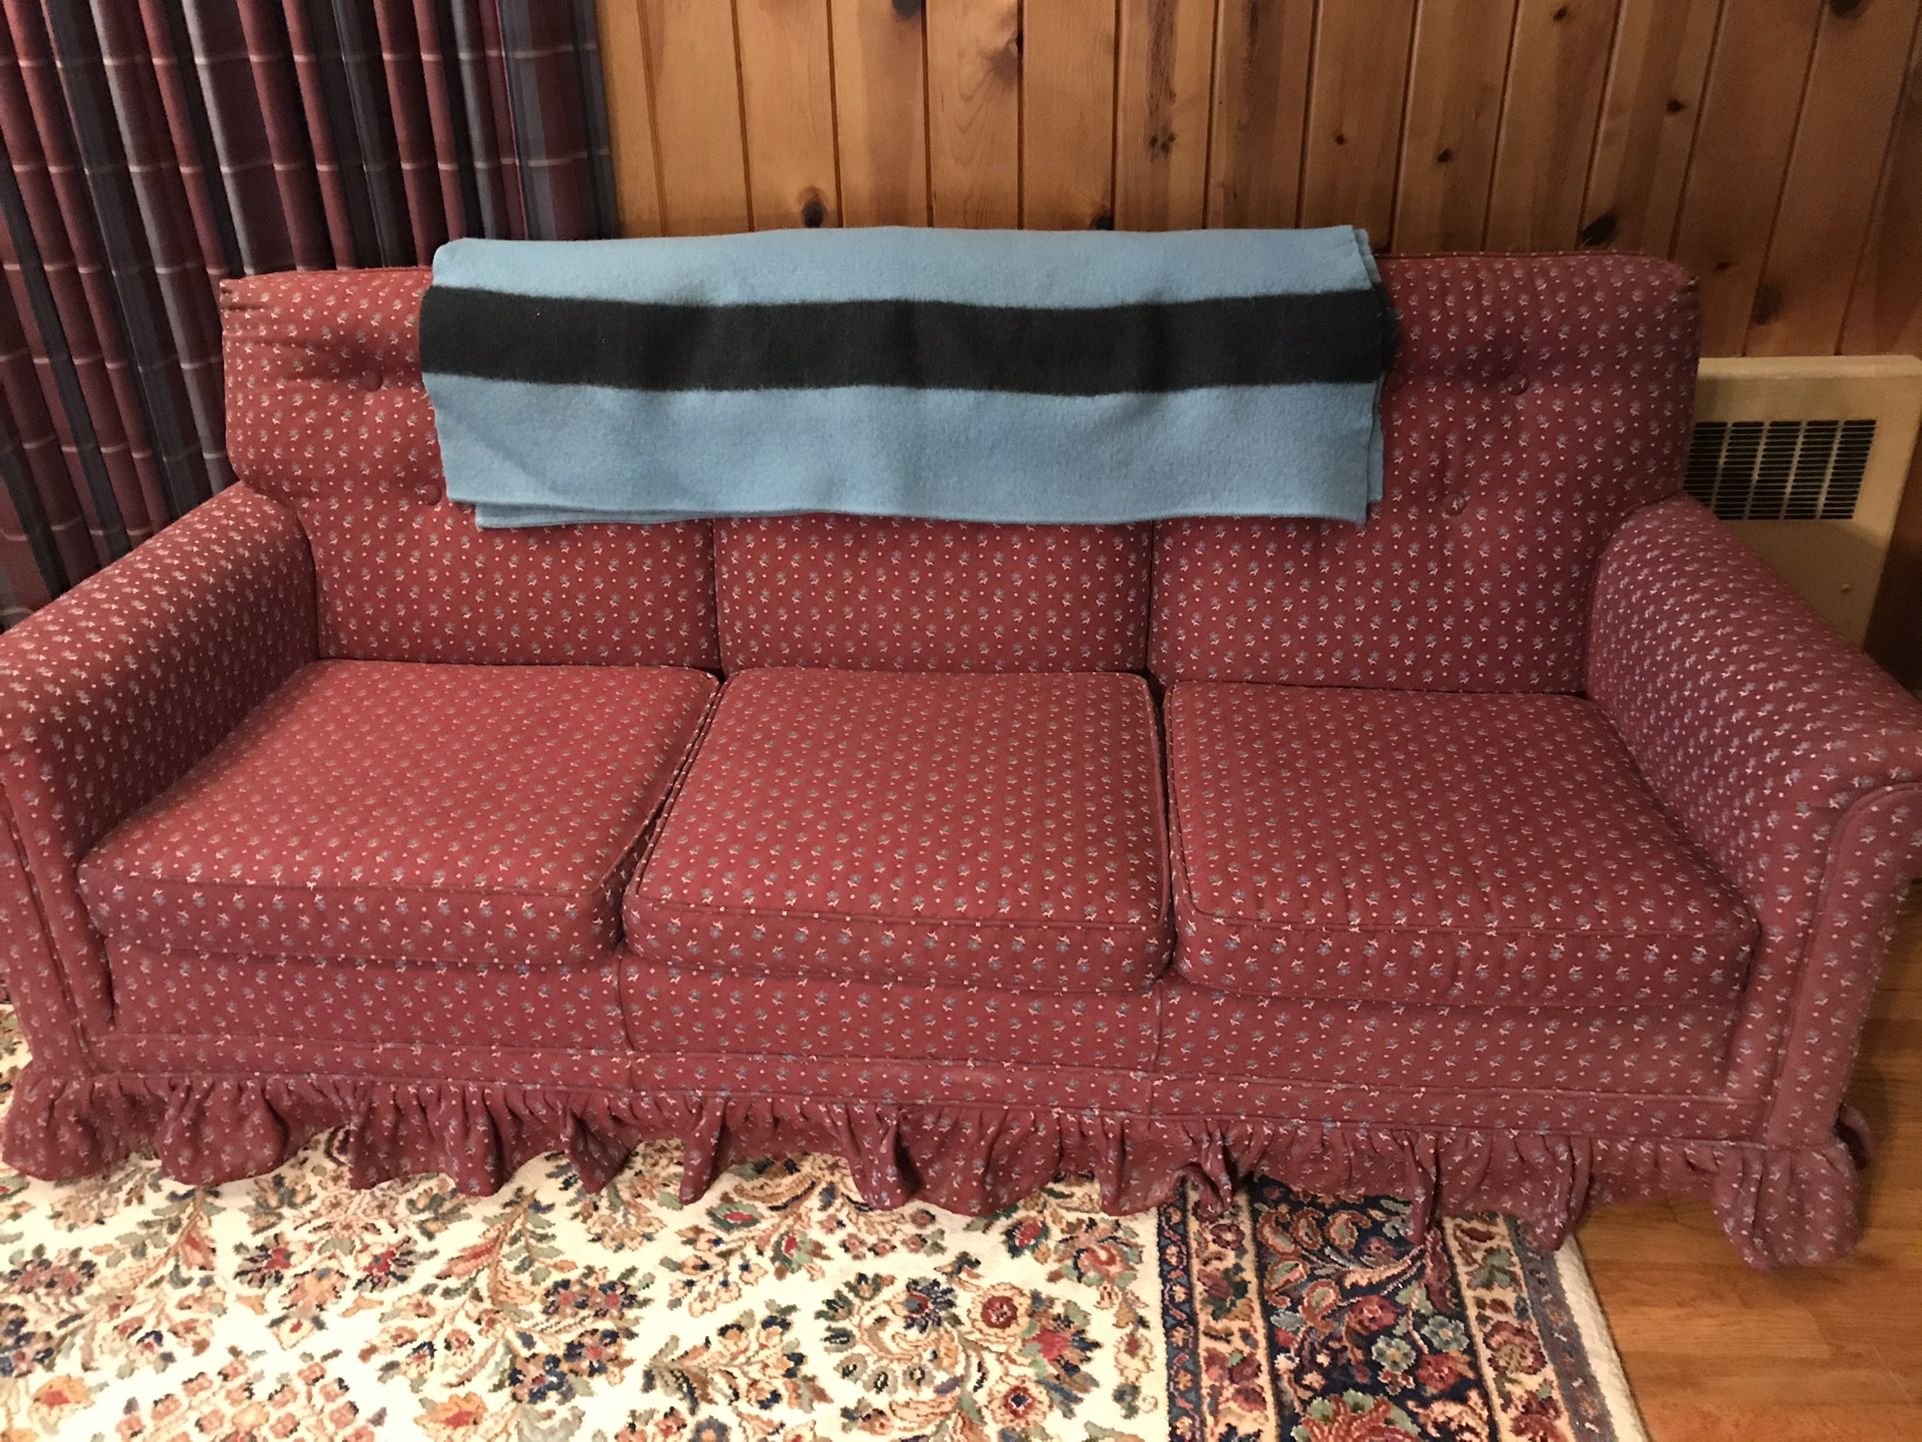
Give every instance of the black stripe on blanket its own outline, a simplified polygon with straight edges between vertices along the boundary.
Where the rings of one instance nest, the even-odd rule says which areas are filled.
[[[871,386],[1081,395],[1166,392],[1209,387],[1376,381],[1387,368],[1393,347],[1393,313],[1379,290],[1270,295],[1090,308],[1022,308],[904,299],[700,306],[592,299],[561,299],[435,286],[424,296],[422,358],[424,371],[541,384],[607,386],[643,391],[793,389]]]

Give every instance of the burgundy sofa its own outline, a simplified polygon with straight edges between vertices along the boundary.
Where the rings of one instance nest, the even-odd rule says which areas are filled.
[[[1402,341],[1386,391],[1387,495],[1366,527],[1250,519],[1059,529],[823,518],[484,533],[446,500],[415,345],[423,271],[268,276],[227,287],[229,446],[241,482],[0,640],[0,731],[8,828],[0,875],[9,979],[32,1049],[4,1131],[7,1160],[45,1178],[92,1174],[150,1146],[177,1179],[206,1183],[267,1170],[321,1129],[342,1127],[357,1183],[430,1169],[486,1191],[535,1153],[563,1148],[593,1187],[644,1137],[681,1138],[690,1198],[735,1159],[803,1149],[843,1153],[868,1201],[995,1209],[1060,1173],[1093,1173],[1111,1209],[1146,1208],[1188,1177],[1216,1204],[1248,1173],[1320,1190],[1515,1213],[1551,1244],[1591,1202],[1647,1194],[1706,1194],[1742,1255],[1759,1264],[1833,1258],[1854,1238],[1856,1178],[1842,1094],[1901,886],[1922,860],[1922,712],[1677,492],[1690,419],[1697,299],[1680,270],[1640,258],[1547,256],[1386,261]]]

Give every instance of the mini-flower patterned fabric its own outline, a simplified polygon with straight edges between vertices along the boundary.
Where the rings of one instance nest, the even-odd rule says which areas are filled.
[[[431,273],[424,268],[260,275],[222,283],[228,451],[236,476],[293,509],[311,546],[318,585],[319,651],[323,657],[500,664],[717,666],[711,533],[706,524],[565,527],[533,531],[482,531],[467,508],[448,503],[431,410],[419,369],[418,308]]]
[[[0,928],[10,990],[42,1056],[67,1068],[84,1067],[84,1034],[103,1031],[112,1019],[112,990],[104,951],[78,890],[77,865],[111,828],[175,781],[270,692],[315,654],[314,574],[298,525],[286,509],[243,487],[231,487],[0,638],[0,743],[10,844],[0,860]]]
[[[1171,979],[1159,988],[1156,1110],[1174,1114],[1219,1110],[1250,1115],[1284,1115],[1308,1108],[1317,1115],[1415,1126],[1467,1123],[1524,1127],[1530,1118],[1559,1125],[1581,1111],[1587,1124],[1605,1125],[1610,1098],[1636,1094],[1638,1117],[1691,1136],[1739,1128],[1759,1110],[1755,1103],[1724,1101],[1730,1038],[1740,1014],[1735,1000],[1635,1010],[1465,1004],[1456,1006],[1249,996]]]
[[[618,952],[603,947],[593,959],[529,962],[467,957],[446,961],[236,955],[160,949],[122,941],[112,946],[116,1036],[187,1039],[234,1058],[249,1041],[302,1044],[358,1055],[386,1044],[459,1048],[490,1052],[509,1040],[516,1048],[578,1054],[621,1051],[627,1031],[620,998]]]
[[[1733,998],[1740,987],[1757,926],[1744,905],[1660,810],[1603,714],[1578,698],[1196,683],[1176,685],[1166,698],[1179,973],[1194,983],[1255,996],[1481,1005],[1638,1008]]]
[[[1380,265],[1401,325],[1396,358],[1382,395],[1386,472],[1383,498],[1364,527],[1280,519],[1178,520],[1157,525],[1151,667],[1160,678],[1455,691],[1577,691],[1583,681],[1584,629],[1597,560],[1617,525],[1637,508],[1677,492],[1690,428],[1699,328],[1696,286],[1680,267],[1652,258],[1574,255],[1384,258]]]
[[[638,1053],[677,1060],[685,1074],[699,1057],[786,1056],[937,1064],[958,1064],[1138,1073],[1155,1054],[1161,1009],[1157,994],[1056,992],[959,984],[930,986],[915,980],[891,983],[843,977],[691,970],[630,953],[621,959],[621,991],[631,1047]]]
[[[688,967],[1087,992],[1143,989],[1166,964],[1170,933],[1157,719],[1146,683],[1132,675],[919,675],[820,670],[764,670],[736,674],[724,688],[713,722],[627,898],[627,945],[639,955]]]
[[[1140,670],[1145,665],[1150,585],[1151,527],[1000,525],[844,516],[811,515],[717,521],[716,557],[721,648],[726,669],[799,666],[920,672]]]
[[[306,666],[177,784],[109,836],[81,865],[81,886],[95,922],[110,943],[213,954],[566,964],[610,949],[618,939],[618,905],[641,840],[700,724],[715,685],[705,673],[671,668],[468,666],[331,660]]]
[[[1836,1115],[1904,879],[1922,870],[1922,711],[1911,696],[1808,611],[1778,578],[1691,500],[1680,498],[1644,510],[1624,525],[1609,549],[1598,581],[1588,665],[1588,690],[1622,733],[1655,792],[1752,906],[1763,928],[1732,1068],[1737,1088],[1773,1096],[1772,1136],[1795,1141],[1823,1133]]]
[[[1760,1265],[1834,1258],[1856,1235],[1855,1125],[1839,1102],[1901,883],[1922,864],[1922,709],[1816,622],[1732,540],[1674,490],[1689,397],[1687,282],[1656,262],[1587,255],[1390,262],[1409,349],[1389,390],[1390,496],[1362,530],[1205,522],[1158,528],[1153,661],[1167,675],[1252,673],[1267,704],[1302,705],[1274,683],[1367,684],[1372,694],[1319,692],[1328,744],[1223,722],[1213,781],[1224,820],[1188,862],[1274,856],[1291,800],[1325,806],[1352,843],[1313,861],[1328,942],[1352,948],[1351,911],[1399,942],[1333,983],[1396,982],[1380,1000],[1201,985],[1166,970],[1172,930],[1156,710],[1139,675],[1018,672],[1136,664],[1141,536],[767,523],[748,550],[781,593],[728,640],[810,669],[741,671],[713,702],[709,680],[563,666],[719,658],[705,528],[483,536],[441,494],[410,348],[417,274],[263,277],[233,295],[237,457],[249,478],[0,639],[0,941],[33,1053],[6,1119],[5,1156],[40,1177],[89,1176],[151,1148],[172,1177],[213,1182],[270,1170],[330,1127],[357,1183],[431,1170],[485,1192],[542,1152],[564,1151],[587,1189],[608,1183],[639,1141],[672,1139],[690,1200],[731,1163],[774,1153],[837,1152],[869,1203],[994,1211],[1067,1174],[1091,1174],[1104,1207],[1142,1209],[1192,1183],[1216,1212],[1251,1178],[1406,1199],[1411,1227],[1444,1212],[1502,1208],[1549,1245],[1593,1202],[1652,1194],[1705,1194],[1741,1255]],[[81,860],[239,730],[229,747],[275,743],[235,814],[207,804],[180,833],[163,908],[106,901],[102,921],[158,925],[106,947],[78,887]],[[1437,926],[1476,934],[1508,904],[1584,943],[1628,917],[1663,950],[1691,932],[1705,950],[1597,970],[1591,956],[1478,963],[1423,999],[1402,989]],[[471,669],[499,688],[447,705],[404,687],[269,736],[289,676],[337,654],[552,666],[398,666],[431,689]],[[347,954],[240,952],[239,907],[194,899],[233,860],[318,928],[309,892],[362,893]],[[496,882],[524,866],[539,874],[537,938],[490,930],[475,881],[510,909],[527,901]],[[610,901],[652,804],[684,788],[627,898],[624,942]],[[1615,736],[1579,700],[1431,694],[1574,690],[1584,678]],[[441,897],[402,920],[381,868]],[[1273,905],[1287,871],[1221,880]],[[850,557],[874,564],[884,591],[864,591]],[[501,849],[469,869],[463,835]],[[359,806],[327,789],[346,766]]]

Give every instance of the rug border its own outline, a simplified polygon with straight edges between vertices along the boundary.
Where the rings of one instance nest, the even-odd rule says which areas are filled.
[[[1551,1257],[1557,1278],[1583,1346],[1597,1390],[1608,1411],[1617,1442],[1652,1442],[1632,1391],[1611,1330],[1578,1242],[1571,1234]]]

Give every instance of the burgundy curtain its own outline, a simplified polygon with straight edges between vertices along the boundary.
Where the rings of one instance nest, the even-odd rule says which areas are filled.
[[[214,281],[274,269],[418,264],[456,235],[575,238],[613,233],[615,214],[592,0],[0,0],[0,413],[0,626],[17,620],[227,484]]]

